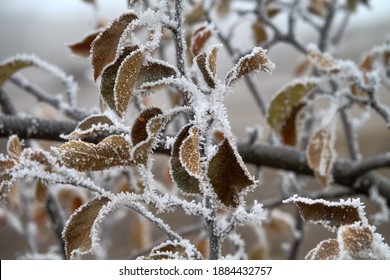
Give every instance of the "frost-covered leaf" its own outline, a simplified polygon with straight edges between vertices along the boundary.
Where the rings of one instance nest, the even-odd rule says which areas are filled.
[[[123,136],[113,135],[106,138],[98,144],[87,143],[81,141],[73,140],[64,144],[58,149],[60,160],[66,167],[75,169],[79,171],[94,171],[103,170],[114,166],[123,165],[132,165],[135,163],[130,160],[130,146],[127,141]]]
[[[70,217],[62,233],[65,244],[66,258],[71,259],[75,253],[86,254],[92,250],[93,242],[93,236],[96,221],[103,207],[108,204],[110,200],[106,197],[97,197],[80,208],[74,213]]]
[[[288,85],[278,92],[272,100],[268,109],[267,116],[267,122],[273,130],[281,136],[284,143],[290,145],[296,145],[296,123],[297,117],[300,111],[305,106],[304,98],[315,86],[315,82],[305,81],[300,81],[298,82],[294,82]]]
[[[367,224],[367,220],[363,208],[364,208],[359,199],[340,200],[340,202],[332,202],[321,199],[314,200],[307,198],[299,197],[296,195],[282,202],[287,203],[295,203],[298,207],[301,215],[304,221],[319,224],[321,224],[329,230],[334,231],[341,226],[345,225],[349,225],[360,221]]]
[[[199,54],[195,59],[195,60],[204,80],[209,87],[213,89],[216,85],[217,81],[216,74],[216,63],[218,48],[218,47],[213,46],[215,47],[210,48],[207,52]]]
[[[43,180],[38,179],[35,189],[35,198],[40,202],[45,202],[47,197],[48,191],[47,185],[42,181]]]
[[[4,202],[2,201],[5,200],[10,192],[11,188],[12,188],[14,183],[11,176],[9,175],[1,175],[1,171],[0,174],[0,202]]]
[[[212,30],[210,26],[204,25],[200,27],[194,32],[194,33],[191,40],[191,52],[194,57],[198,55],[204,47],[209,39],[211,38],[212,34]]]
[[[200,192],[199,180],[194,175],[198,173],[195,173],[191,175],[185,166],[185,165],[180,159],[183,154],[183,151],[181,151],[182,143],[186,140],[188,145],[195,145],[197,141],[193,138],[195,137],[190,135],[190,129],[194,127],[192,124],[189,124],[182,128],[182,129],[177,136],[171,151],[170,166],[170,171],[173,179],[177,186],[183,193],[188,194],[199,194]],[[195,165],[197,160],[197,155],[193,155],[194,160],[192,165]],[[197,167],[190,167],[190,169],[197,170]],[[192,130],[192,135],[194,134],[194,130]],[[196,154],[195,150],[193,154]]]
[[[192,126],[188,131],[188,135],[183,141],[179,151],[179,158],[181,163],[188,173],[192,176],[197,177],[201,175],[200,159],[198,133],[198,127]]]
[[[341,70],[340,66],[341,68],[340,61],[333,58],[330,54],[321,52],[316,45],[310,45],[308,49],[308,53],[307,57],[311,63],[319,69],[329,72],[335,73]]]
[[[91,58],[91,62],[94,74],[93,75],[95,80],[101,75],[105,67],[115,61],[116,56],[118,51],[118,45],[120,41],[122,34],[129,24],[133,21],[137,19],[136,15],[132,13],[125,13],[115,20],[104,29],[96,38],[92,43],[91,50],[92,57]]]
[[[164,61],[158,60],[152,60],[148,61],[147,65],[144,65],[141,67],[137,82],[137,87],[144,89],[149,89],[163,85],[167,83],[167,79],[172,78],[179,76],[178,70],[173,66]]]
[[[255,47],[250,54],[246,55],[240,59],[236,65],[229,71],[225,79],[226,86],[231,86],[235,82],[243,76],[251,73],[255,71],[259,71],[261,70],[268,73],[271,73],[275,67],[275,66],[269,59],[266,54],[266,51],[260,47]]]
[[[216,153],[212,158],[209,163],[207,174],[213,189],[221,203],[228,207],[237,207],[240,203],[240,194],[249,187],[254,185],[255,183],[253,179],[250,175],[235,147],[231,145],[228,139],[226,139],[221,143],[219,145]]]
[[[50,161],[46,153],[42,150],[27,148],[26,148],[22,151],[22,155],[21,156],[25,159],[30,160],[42,165],[49,166],[50,166]]]
[[[129,92],[116,92],[117,88],[117,81],[119,74],[119,70],[124,63],[126,59],[129,60],[131,59],[131,55],[137,50],[137,46],[131,46],[125,48],[120,55],[113,64],[109,65],[103,72],[100,87],[100,93],[105,102],[111,110],[117,113],[115,114],[121,115],[122,113],[118,108],[120,104],[116,101],[122,98],[114,97],[117,95],[123,93],[123,99],[130,98],[132,90],[132,87]],[[122,73],[121,79],[123,88],[123,90],[129,87],[128,83],[132,83],[137,78],[133,76],[129,76],[130,81],[126,81],[126,71]],[[129,100],[128,99],[127,103],[122,105],[121,108],[123,107],[127,108]],[[139,56],[137,55],[132,59],[135,59]],[[137,75],[137,73],[135,72],[132,74]],[[135,70],[139,71],[139,69],[132,69]]]
[[[268,34],[264,24],[259,20],[257,18],[252,24],[252,30],[254,41],[256,45],[260,45],[264,43],[268,40]]]
[[[113,126],[113,123],[107,116],[103,115],[95,114],[97,115],[92,115],[79,122],[79,123],[76,128],[73,132],[66,136],[66,139],[70,140],[73,139],[83,139],[83,138],[92,136],[96,135],[101,131],[105,129],[107,129],[111,126]]]
[[[34,62],[30,60],[20,59],[16,58],[18,59],[13,59],[9,61],[3,62],[5,63],[0,64],[0,86],[2,86],[4,82],[5,82],[15,73],[20,70],[25,69],[23,68],[34,66]]]
[[[177,260],[188,260],[193,259],[192,257],[192,253],[188,252],[188,248],[184,245],[179,242],[175,241],[167,241],[153,248],[150,253],[148,257],[143,257],[143,259],[154,260],[168,259]]]
[[[73,54],[83,57],[89,57],[91,52],[91,47],[92,43],[100,33],[101,31],[102,30],[97,30],[87,35],[81,40],[77,42],[68,45],[69,48]]]
[[[129,8],[132,7],[137,4],[140,0],[127,0],[128,6]]]
[[[340,249],[344,252],[346,250],[352,259],[365,259],[369,258],[369,251],[370,253],[374,237],[370,226],[364,226],[359,223],[354,224],[341,227],[338,232],[338,239],[341,245],[342,245]]]
[[[164,115],[160,108],[154,107],[149,107],[142,111],[138,116],[133,126],[131,131],[131,135],[132,143],[134,147],[132,151],[132,156],[135,162],[139,164],[147,165],[148,157],[157,143],[158,137],[160,133],[165,127],[165,126],[168,121],[168,117]]]
[[[21,143],[18,136],[17,135],[13,135],[11,136],[10,136],[8,141],[7,144],[7,151],[9,155],[15,159],[19,159],[21,155],[22,150]]]
[[[309,165],[313,170],[319,182],[324,186],[328,186],[333,180],[332,175],[332,169],[336,156],[334,148],[334,138],[331,134],[330,130],[326,128],[321,128],[314,133],[310,138],[306,151],[306,155]]]
[[[340,251],[338,241],[335,239],[329,239],[322,241],[313,249],[306,255],[305,259],[308,260],[335,260],[339,258],[339,253]]]
[[[14,160],[10,158],[0,158],[0,174],[2,174],[8,171],[9,169],[13,168],[16,164],[15,160]]]

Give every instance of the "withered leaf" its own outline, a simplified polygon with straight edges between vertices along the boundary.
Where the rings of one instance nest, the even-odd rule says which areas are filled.
[[[196,30],[193,35],[191,41],[191,52],[194,57],[198,55],[204,47],[212,35],[212,30],[207,26],[202,26]]]
[[[347,250],[350,256],[354,259],[368,258],[366,252],[369,252],[374,238],[373,233],[370,227],[359,224],[361,223],[356,223],[356,224],[344,226],[339,229],[338,235],[341,236],[342,242],[342,249]]]
[[[193,127],[195,127],[191,124],[187,124],[189,125],[184,126],[176,137],[174,144],[171,151],[170,164],[170,171],[173,179],[180,191],[181,191],[185,194],[199,194],[200,192],[199,180],[194,176],[189,173],[185,167],[183,162],[180,160],[181,148],[183,142],[189,137],[191,138],[189,130]],[[186,140],[191,142],[192,140]]]
[[[87,137],[94,136],[92,135],[97,135],[100,130],[101,132],[102,126],[112,126],[113,122],[106,116],[104,115],[96,114],[94,115],[88,116],[88,117],[81,121],[79,123],[74,131],[67,136],[67,139],[81,139]]]
[[[309,166],[313,169],[318,180],[323,186],[328,186],[332,181],[332,169],[333,165],[336,155],[334,149],[334,143],[330,130],[325,128],[322,128],[317,131],[310,137],[308,145],[306,151],[306,155],[308,162]]]
[[[336,72],[340,71],[340,61],[336,59],[335,59],[330,55],[326,53],[323,53],[316,48],[309,48],[307,57],[311,63],[319,69],[329,72],[335,73]]]
[[[34,66],[34,62],[30,60],[17,58],[12,60],[11,60],[2,64],[0,64],[0,86],[2,86],[13,74],[22,69],[28,67]]]
[[[40,202],[45,202],[47,197],[48,191],[47,185],[39,179],[37,182],[35,190],[35,198]]]
[[[137,19],[136,15],[132,13],[125,13],[115,20],[104,29],[96,38],[92,43],[91,50],[92,57],[91,58],[91,62],[94,74],[94,80],[96,80],[102,73],[105,67],[115,61],[116,56],[118,49],[118,45],[120,41],[122,34],[131,22]]]
[[[312,199],[294,196],[284,201],[284,203],[295,203],[298,207],[301,215],[304,221],[323,225],[327,229],[334,231],[341,226],[345,225],[349,225],[359,221],[366,221],[360,200],[356,199],[352,200],[351,199],[344,201],[343,199],[339,202],[332,202],[321,199],[312,200]]]
[[[230,87],[231,85],[243,76],[251,73],[255,71],[259,71],[261,70],[268,73],[272,72],[275,66],[269,59],[266,54],[266,51],[260,47],[255,47],[251,53],[242,57],[238,62],[228,73],[225,79],[226,85]]]
[[[137,82],[137,87],[144,89],[151,89],[162,85],[166,83],[166,79],[170,78],[174,78],[178,76],[178,70],[173,66],[163,61],[157,60],[151,60],[153,61],[148,61],[147,65],[144,65],[141,67]]]
[[[310,0],[310,3],[308,7],[308,11],[313,14],[320,17],[324,17],[326,15],[328,8],[328,0]]]
[[[7,151],[9,155],[15,159],[19,159],[21,155],[22,149],[20,141],[18,136],[17,135],[13,135],[11,136],[10,136],[8,141],[7,144]]]
[[[77,253],[84,254],[90,252],[92,249],[93,244],[93,240],[92,236],[96,221],[99,216],[100,212],[105,205],[107,205],[110,200],[106,197],[97,197],[81,207],[76,212],[72,214],[67,223],[62,234],[65,244],[66,258],[69,259],[73,258],[74,254]]]
[[[308,260],[333,260],[338,259],[340,251],[338,241],[335,239],[328,239],[323,241],[322,241],[313,249],[306,255],[305,259]]]
[[[187,25],[192,25],[199,22],[203,21],[206,19],[205,16],[203,9],[204,9],[203,5],[201,3],[193,6],[193,7],[189,12],[185,14],[185,23],[189,24]]]
[[[213,189],[221,203],[228,207],[237,207],[240,202],[240,193],[249,187],[255,184],[242,160],[235,147],[230,144],[229,140],[225,138],[225,140],[220,144],[216,153],[212,158],[209,163],[207,174]]]
[[[168,121],[168,117],[164,115],[160,108],[154,107],[149,107],[142,111],[138,116],[132,128],[131,133],[132,142],[134,147],[132,153],[133,158],[136,163],[146,165],[148,160],[148,156],[152,151],[157,142],[157,139],[159,134],[165,126]]]
[[[100,93],[103,99],[110,109],[114,111],[116,114],[121,115],[117,108],[115,100],[115,86],[118,73],[119,69],[126,58],[131,55],[131,53],[137,50],[137,46],[132,46],[124,49],[121,54],[114,63],[105,68],[102,77],[100,87]]]
[[[68,142],[64,144],[58,149],[61,162],[67,167],[75,169],[79,171],[94,171],[103,170],[114,166],[125,165],[132,165],[135,163],[130,160],[130,146],[127,141],[123,136],[115,135],[111,135],[96,145],[95,144],[74,140]]]
[[[126,57],[119,68],[114,87],[114,99],[116,111],[122,116],[126,112],[132,93],[134,87],[139,76],[140,71],[144,58],[144,54],[142,50],[137,50]]]
[[[216,61],[218,49],[217,47],[211,47],[208,52],[202,53],[198,55],[195,59],[199,69],[201,73],[204,80],[209,87],[213,89],[216,85]]]
[[[220,17],[224,17],[228,14],[230,10],[231,2],[230,0],[218,0],[216,6],[216,14]]]
[[[11,176],[9,175],[1,175],[0,173],[0,202],[1,202],[5,199],[6,199],[14,183]]]
[[[50,162],[47,156],[43,150],[33,149],[29,148],[25,148],[22,152],[22,157],[24,158],[46,166],[50,166]]]
[[[16,164],[15,160],[8,158],[1,158],[0,161],[0,174],[7,172],[9,169],[13,168]]]
[[[68,45],[69,48],[73,54],[83,57],[89,57],[91,52],[91,47],[92,43],[100,33],[101,31],[102,30],[97,30],[87,35],[81,40],[77,42]]]
[[[144,258],[145,259],[157,260],[160,259],[177,259],[186,260],[193,259],[189,256],[185,247],[179,243],[170,241],[166,242],[161,244],[157,246],[152,249],[150,255]]]
[[[188,131],[188,136],[184,139],[179,151],[179,158],[183,166],[190,175],[196,177],[201,175],[200,158],[199,148],[198,131],[198,127],[192,126]]]
[[[252,25],[252,29],[254,41],[256,45],[260,45],[264,43],[268,40],[268,34],[266,29],[264,25],[260,20],[255,20]]]
[[[272,100],[268,109],[267,116],[267,122],[272,129],[280,135],[285,144],[294,145],[296,144],[296,123],[297,117],[302,109],[304,108],[305,103],[302,99],[315,87],[315,83],[311,82],[304,83],[302,82],[296,82],[289,85],[278,92]]]

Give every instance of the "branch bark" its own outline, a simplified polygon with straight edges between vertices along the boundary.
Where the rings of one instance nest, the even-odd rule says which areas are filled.
[[[380,156],[369,158],[354,162],[348,161],[336,161],[333,168],[334,182],[352,189],[367,196],[372,185],[377,187],[381,195],[385,197],[390,207],[390,180],[371,170],[390,166],[390,159],[389,155]],[[260,144],[252,145],[246,142],[239,142],[237,146],[240,154],[245,163],[290,171],[303,175],[315,176],[308,164],[304,153],[293,148]],[[67,134],[73,131],[77,127],[77,122],[67,121],[49,120],[33,118],[6,116],[0,116],[0,137],[8,137],[14,134],[18,135],[21,139],[41,139],[59,141],[65,141],[59,136],[62,134]],[[166,154],[170,154],[170,150],[165,148],[161,143],[156,149],[156,153]],[[97,138],[91,138],[84,141],[97,142]]]

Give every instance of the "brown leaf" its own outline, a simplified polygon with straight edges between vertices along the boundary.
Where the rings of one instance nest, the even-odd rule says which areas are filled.
[[[94,74],[94,80],[96,80],[102,73],[105,67],[115,61],[118,49],[118,45],[120,41],[122,34],[130,23],[138,18],[135,14],[131,13],[125,13],[115,20],[104,29],[96,38],[92,43],[91,50],[91,62]]]
[[[329,0],[310,0],[310,3],[308,7],[308,11],[313,14],[320,17],[324,17],[326,15],[328,8],[329,4]]]
[[[4,202],[2,201],[5,200],[10,192],[12,187],[13,187],[14,183],[11,176],[9,175],[0,175],[0,202]]]
[[[329,129],[322,128],[317,131],[310,137],[308,145],[306,151],[306,155],[308,162],[309,166],[313,169],[318,180],[323,186],[327,186],[333,181],[332,174],[332,169],[333,165],[336,155],[334,149],[334,140]]]
[[[49,167],[50,166],[50,162],[47,156],[44,151],[35,149],[27,148],[25,148],[22,152],[22,157],[35,162]]]
[[[0,161],[0,174],[2,174],[13,168],[16,164],[15,160],[8,158],[1,158]]]
[[[127,165],[132,165],[135,163],[130,160],[130,146],[127,141],[123,136],[113,135],[106,138],[96,145],[91,143],[82,142],[82,141],[73,140],[64,144],[58,149],[61,162],[67,167],[75,169],[82,172],[85,171],[94,171],[103,170],[114,166]]]
[[[43,203],[45,202],[47,197],[48,191],[47,185],[42,182],[42,180],[38,179],[35,190],[35,197],[39,202]]]
[[[79,123],[76,128],[72,133],[67,136],[67,139],[82,139],[86,137],[88,137],[96,135],[102,130],[101,126],[111,126],[115,125],[113,123],[107,116],[103,115],[95,114],[97,115],[91,115],[83,120],[79,122]]]
[[[133,249],[139,251],[145,250],[147,248],[152,244],[152,239],[151,241],[152,234],[151,225],[149,221],[148,221],[143,217],[139,215],[137,215],[135,220],[133,224],[131,225],[130,234],[130,239],[132,246]]]
[[[211,88],[215,88],[217,80],[216,77],[216,60],[218,49],[217,47],[212,47],[208,52],[199,54],[195,59],[203,78],[207,85]]]
[[[264,25],[260,20],[257,20],[253,22],[252,26],[252,30],[254,41],[256,45],[260,45],[264,43],[268,40],[268,34],[266,29]]]
[[[306,255],[305,259],[308,260],[335,260],[339,258],[339,255],[340,251],[338,241],[335,239],[329,239],[322,241],[313,249]]]
[[[262,244],[256,244],[255,246],[251,246],[250,251],[248,255],[248,259],[251,260],[268,260],[270,259],[269,248]]]
[[[151,60],[153,61],[148,61],[147,65],[141,67],[137,82],[137,87],[144,89],[151,89],[162,85],[166,83],[166,79],[170,78],[174,78],[179,76],[177,69],[173,66],[163,61],[157,60]]]
[[[192,126],[188,131],[188,135],[183,141],[179,151],[179,158],[183,166],[186,170],[191,176],[197,177],[201,175],[200,158],[198,134],[198,127]]]
[[[173,241],[168,241],[166,242],[161,244],[157,246],[152,249],[150,255],[144,259],[176,259],[187,260],[192,259],[192,257],[188,255],[186,248],[181,244],[176,242],[177,241],[171,242]]]
[[[367,258],[367,252],[371,251],[371,247],[374,238],[372,230],[369,226],[364,226],[359,223],[354,224],[341,227],[338,233],[341,237],[343,246],[342,247],[343,250],[347,250],[350,256],[354,259],[358,259]]]
[[[191,52],[194,57],[198,55],[204,47],[212,35],[212,31],[209,26],[204,25],[202,26],[196,30],[192,36],[191,43]]]
[[[307,57],[311,63],[319,69],[329,72],[335,73],[340,71],[340,64],[339,60],[334,59],[332,56],[326,53],[323,53],[317,49],[313,48],[309,49]]]
[[[231,1],[229,0],[218,0],[216,4],[216,14],[220,17],[225,17],[230,11]]]
[[[105,68],[102,77],[100,87],[100,93],[103,99],[110,109],[114,111],[116,114],[121,115],[121,112],[118,110],[115,97],[116,93],[115,90],[119,70],[123,63],[126,58],[130,57],[132,53],[139,49],[135,46],[131,46],[124,49],[121,54],[114,63]],[[125,93],[125,97],[132,93],[131,92],[129,93]],[[123,75],[122,78],[126,78]],[[127,107],[127,102],[126,105]]]
[[[307,59],[302,60],[304,61],[299,62],[297,66],[294,69],[294,76],[298,77],[303,76],[306,71],[308,70],[309,66],[309,60]]]
[[[185,23],[189,25],[192,25],[196,23],[204,21],[206,19],[205,16],[203,9],[204,9],[203,5],[201,3],[193,6],[193,7],[189,12],[185,14]]]
[[[227,138],[220,144],[216,153],[212,158],[209,163],[207,174],[213,189],[217,196],[224,206],[231,207],[237,207],[240,202],[240,196],[242,191],[255,184],[242,160],[235,147],[232,146]]]
[[[97,197],[84,205],[74,213],[69,219],[65,227],[62,235],[65,242],[66,259],[72,259],[75,253],[86,254],[92,250],[93,242],[92,234],[94,229],[96,220],[99,216],[100,212],[105,205],[107,205],[110,200],[106,197]]]
[[[11,135],[7,143],[7,151],[9,155],[15,159],[19,159],[21,155],[22,150],[20,141],[18,136],[16,135]]]
[[[364,72],[370,72],[374,70],[374,62],[375,58],[373,54],[369,53],[370,54],[365,55],[359,65],[360,69]]]
[[[359,199],[336,202],[332,202],[321,199],[312,200],[312,199],[294,196],[283,202],[285,203],[295,203],[298,207],[301,215],[304,221],[323,225],[327,229],[334,231],[341,226],[352,224],[359,221],[366,221],[366,219]]]
[[[2,86],[12,75],[18,71],[27,67],[29,67],[34,66],[34,62],[30,60],[18,58],[11,60],[2,64],[0,64],[0,86]]]
[[[272,129],[280,135],[284,143],[290,145],[296,145],[297,133],[296,125],[297,117],[305,105],[304,97],[316,86],[314,82],[293,82],[293,83],[279,91],[271,101],[267,114],[267,122]]]
[[[164,115],[160,109],[156,107],[149,107],[141,112],[137,118],[133,126],[131,133],[132,142],[134,146],[132,153],[132,156],[135,162],[139,164],[147,165],[149,155],[152,151],[156,144],[158,136],[165,126],[168,121],[168,117]]]
[[[240,59],[236,65],[229,71],[225,79],[226,85],[230,87],[231,85],[243,76],[251,73],[255,71],[259,71],[261,70],[268,73],[272,72],[275,66],[268,58],[265,51],[260,47],[255,47],[250,54],[246,55]]]
[[[83,57],[89,57],[91,52],[91,47],[92,43],[100,33],[101,31],[102,30],[97,30],[85,36],[82,40],[68,45],[69,48],[73,54]]]
[[[182,153],[181,150],[182,143],[187,139],[190,138],[187,143],[188,144],[195,145],[196,140],[191,136],[189,131],[194,126],[191,124],[187,124],[189,125],[184,126],[176,137],[174,144],[171,151],[170,164],[170,171],[173,179],[180,191],[181,191],[185,194],[199,194],[200,192],[199,179],[194,176],[190,174],[184,164],[180,159]],[[196,154],[194,157],[196,163]],[[198,168],[194,167],[193,169],[195,170]],[[194,131],[191,132],[194,133]]]

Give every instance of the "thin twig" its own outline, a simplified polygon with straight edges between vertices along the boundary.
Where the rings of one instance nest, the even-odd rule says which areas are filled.
[[[329,4],[328,11],[326,16],[325,21],[320,31],[320,36],[318,44],[318,48],[323,52],[327,50],[329,41],[329,35],[332,24],[335,16],[336,10],[336,6],[337,2],[336,0],[332,0]]]
[[[346,140],[347,145],[350,156],[353,161],[355,161],[359,160],[361,156],[360,155],[359,149],[357,141],[353,127],[350,121],[350,119],[347,112],[343,109],[341,109],[340,112],[341,121],[344,129]]]
[[[60,244],[62,256],[63,256],[63,259],[66,259],[65,245],[65,241],[62,237],[62,232],[64,228],[64,221],[56,200],[49,190],[46,203],[46,207],[47,209],[52,223],[53,229]]]
[[[17,113],[16,109],[13,104],[11,100],[5,91],[1,88],[0,89],[0,106],[3,113],[7,115],[16,115]]]

